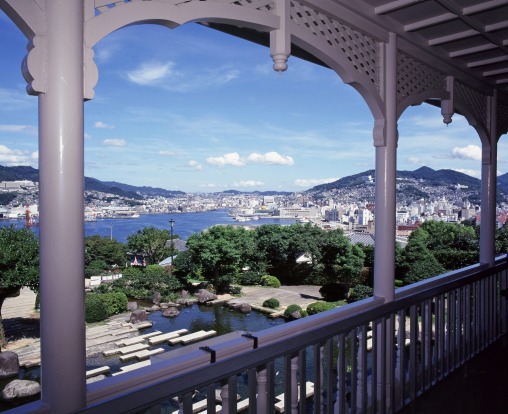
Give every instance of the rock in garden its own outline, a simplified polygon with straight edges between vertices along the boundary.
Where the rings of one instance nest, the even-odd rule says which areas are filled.
[[[16,379],[7,384],[1,394],[2,399],[7,400],[23,399],[26,398],[33,397],[39,394],[41,390],[40,384],[34,381]]]
[[[157,305],[159,304],[161,300],[161,296],[160,292],[154,292],[152,302]]]
[[[6,378],[18,375],[19,369],[19,360],[18,356],[15,352],[7,351],[5,352],[0,352],[0,378]]]
[[[294,312],[290,314],[291,319],[300,319],[302,317],[301,312],[297,310],[297,311]]]
[[[148,315],[146,311],[144,310],[136,310],[132,312],[130,316],[130,322],[134,324],[136,324],[142,322],[147,321],[148,317]]]
[[[160,310],[160,307],[156,305],[153,305],[150,309],[151,312],[155,312]]]
[[[239,305],[236,309],[240,312],[246,314],[247,314],[251,312],[251,307],[248,303],[242,302],[244,303],[240,303]]]
[[[203,303],[217,299],[217,295],[214,294],[207,290],[203,289],[199,289],[196,294],[196,296],[198,300],[199,303]]]
[[[135,302],[128,302],[128,309],[129,311],[133,311],[137,309],[138,307],[137,302],[133,301]]]
[[[187,291],[183,289],[180,293],[179,297],[180,296],[182,298],[188,298],[190,296],[188,291]]]
[[[174,317],[178,316],[180,312],[178,308],[173,306],[169,307],[163,311],[162,315],[166,317]]]

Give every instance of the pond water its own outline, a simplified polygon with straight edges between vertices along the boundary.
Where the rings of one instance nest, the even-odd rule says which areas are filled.
[[[284,318],[277,318],[273,319],[260,312],[254,311],[244,314],[227,307],[220,305],[213,306],[193,304],[192,306],[188,306],[181,308],[178,316],[171,318],[162,316],[162,312],[158,311],[152,313],[148,316],[148,320],[152,322],[154,326],[142,330],[139,334],[145,334],[156,331],[160,331],[164,333],[170,332],[182,329],[186,329],[191,333],[203,330],[207,331],[212,330],[217,332],[217,336],[236,331],[243,331],[256,332],[277,325],[285,323]],[[119,360],[119,355],[114,355],[107,357],[100,354],[87,358],[87,370],[106,365],[110,366],[112,372],[117,372],[123,366],[139,362],[136,360],[127,363],[124,363]],[[167,342],[156,347],[163,347],[165,351],[170,351],[186,345],[171,345]]]

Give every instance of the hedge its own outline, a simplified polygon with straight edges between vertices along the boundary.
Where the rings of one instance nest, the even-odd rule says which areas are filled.
[[[329,310],[333,309],[337,306],[335,304],[327,302],[319,301],[320,302],[315,302],[308,305],[306,310],[307,310],[308,315],[312,315],[315,314]]]
[[[102,300],[98,294],[92,294],[85,294],[85,321],[88,323],[99,322],[104,320],[108,318],[108,311],[106,305]]]
[[[276,309],[276,308],[280,307],[280,301],[275,298],[272,298],[265,300],[262,305],[264,307],[272,309]]]
[[[281,283],[277,277],[269,275],[264,275],[261,279],[261,283],[264,287],[265,286],[276,288],[279,288],[281,285]]]

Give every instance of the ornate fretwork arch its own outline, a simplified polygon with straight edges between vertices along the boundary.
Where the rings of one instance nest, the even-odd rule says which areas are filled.
[[[337,73],[342,79],[360,92],[377,120],[384,112],[384,98],[383,74],[385,70],[382,44],[387,40],[379,38],[377,30],[358,30],[359,24],[350,24],[340,14],[325,13],[323,7],[307,0],[97,0],[84,0],[84,99],[92,99],[98,74],[94,61],[93,47],[103,38],[112,32],[128,25],[147,23],[159,24],[172,28],[190,22],[224,23],[252,29],[270,34],[272,41],[272,57],[278,56],[279,68],[285,69],[285,60],[290,53],[290,42],[314,56]],[[28,93],[37,94],[46,92],[46,25],[43,0],[27,0],[20,2],[9,0],[0,0],[0,5],[29,39],[28,54],[23,66],[23,72],[28,84]],[[451,92],[447,89],[446,80],[449,74],[398,48],[397,53],[397,116],[401,115],[408,106],[422,103],[429,99],[450,100]],[[455,79],[455,98],[451,105],[466,116],[471,125],[488,132],[487,99],[490,94]],[[498,105],[498,130],[500,134],[506,131],[504,105]]]
[[[446,76],[445,74],[400,51],[397,56],[397,111],[399,117],[410,105],[418,105],[430,99],[444,99],[448,98],[448,93],[446,89]]]

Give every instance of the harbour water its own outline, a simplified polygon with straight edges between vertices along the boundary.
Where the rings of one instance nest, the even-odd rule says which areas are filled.
[[[181,239],[186,240],[191,234],[199,232],[217,224],[251,226],[257,226],[265,224],[274,224],[287,225],[295,223],[297,220],[291,219],[263,218],[251,221],[239,223],[232,217],[228,214],[229,210],[224,209],[204,212],[195,212],[171,214],[143,214],[138,218],[127,218],[101,219],[91,222],[84,222],[85,236],[91,236],[96,234],[105,237],[110,237],[120,242],[127,243],[127,237],[134,234],[142,228],[152,226],[161,229],[170,229],[169,220],[174,219],[173,235],[178,235]],[[0,220],[0,227],[12,225],[19,227],[25,227],[25,220]],[[38,226],[31,229],[38,235]]]

